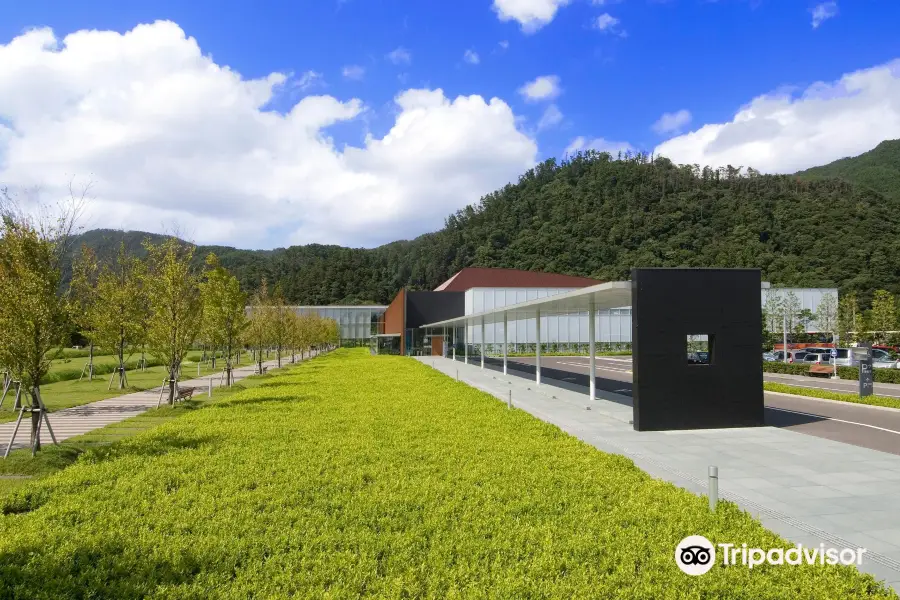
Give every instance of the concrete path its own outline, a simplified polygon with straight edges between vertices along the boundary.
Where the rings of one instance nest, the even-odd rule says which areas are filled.
[[[112,423],[120,422],[156,407],[160,397],[160,386],[148,390],[132,393],[50,413],[49,420],[57,441],[84,434]],[[29,415],[25,414],[12,449],[29,447]],[[206,395],[210,380],[208,375],[204,377],[180,381],[179,387],[194,387],[196,395]],[[0,457],[5,450],[15,427],[15,421],[0,424]],[[255,373],[257,365],[251,364],[233,369],[233,381],[237,382]],[[49,433],[44,425],[41,431],[41,441],[43,445],[52,443]],[[224,383],[218,375],[212,375],[213,388],[218,387]],[[271,369],[277,367],[277,360],[269,360],[262,364]],[[290,364],[290,358],[282,359],[282,365]]]
[[[511,390],[514,405],[604,451],[626,456],[650,475],[673,483],[696,494],[706,494],[707,466],[718,465],[720,497],[734,502],[760,520],[764,526],[797,544],[840,548],[868,548],[860,567],[900,591],[900,512],[895,510],[900,491],[900,456],[772,427],[661,432],[634,432],[630,397],[599,390],[597,401],[590,403],[586,395],[574,389],[546,385],[536,386],[534,381],[442,358],[420,357],[420,361],[506,402]],[[740,544],[743,540],[719,540]]]

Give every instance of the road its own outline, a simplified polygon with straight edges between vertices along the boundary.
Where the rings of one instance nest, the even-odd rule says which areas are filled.
[[[765,424],[806,434],[900,455],[900,411],[854,404],[786,396],[765,392]],[[597,357],[596,389],[613,392],[629,398],[632,393],[631,357]],[[587,357],[542,357],[542,381],[552,385],[555,380],[582,387],[587,393],[589,365]],[[766,373],[765,380],[852,393],[856,391],[856,381],[823,380]],[[516,358],[509,361],[510,373],[534,377],[534,358]],[[876,384],[876,393],[900,397],[900,384]],[[488,368],[500,369],[502,362],[490,358]]]

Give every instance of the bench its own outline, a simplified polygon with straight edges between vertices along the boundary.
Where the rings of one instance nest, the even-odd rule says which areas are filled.
[[[179,389],[177,394],[174,399],[176,401],[183,400],[187,400],[191,398],[196,388],[188,387]]]
[[[820,375],[829,376],[833,375],[834,370],[833,366],[826,364],[811,364],[809,370],[809,375]]]

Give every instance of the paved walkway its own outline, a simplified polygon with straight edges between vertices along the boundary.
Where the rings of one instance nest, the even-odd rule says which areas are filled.
[[[792,542],[812,546],[868,548],[860,568],[900,590],[900,511],[895,510],[900,491],[900,456],[771,427],[660,432],[635,432],[630,422],[632,417],[631,398],[606,391],[598,391],[598,400],[591,403],[585,394],[555,386],[536,386],[533,381],[442,358],[418,357],[421,362],[506,401],[511,390],[514,405],[604,451],[627,456],[650,475],[671,482],[696,494],[706,494],[707,466],[718,465],[720,497],[735,502],[770,529]]]
[[[120,422],[156,407],[160,396],[160,386],[147,390],[128,394],[54,412],[49,413],[49,420],[57,441],[84,434],[112,423]],[[179,387],[196,387],[195,394],[206,394],[210,381],[210,375],[203,377],[180,381]],[[30,434],[28,415],[26,415],[17,434],[13,449],[28,447]],[[0,457],[5,450],[15,427],[15,421],[0,424]],[[255,363],[232,369],[233,381],[236,382],[255,373],[257,367]],[[43,445],[52,443],[49,433],[44,425],[41,431],[41,441]],[[225,384],[219,375],[212,375],[212,383],[214,388]],[[275,368],[278,360],[263,361],[264,367]],[[282,359],[282,365],[290,364],[290,358]]]

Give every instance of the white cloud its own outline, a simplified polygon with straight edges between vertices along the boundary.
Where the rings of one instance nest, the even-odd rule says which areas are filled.
[[[688,110],[682,109],[672,113],[665,113],[653,124],[652,128],[657,134],[676,133],[681,131],[684,126],[691,122],[692,116]]]
[[[819,27],[824,21],[837,16],[838,12],[838,6],[836,1],[829,1],[820,3],[811,10],[812,16],[812,26],[814,29]]]
[[[306,90],[318,84],[322,83],[323,75],[319,73],[311,70],[304,73],[294,81],[294,86],[302,90]]]
[[[551,100],[559,96],[561,92],[559,76],[554,75],[538,76],[536,79],[523,85],[518,91],[527,101],[534,101]]]
[[[616,157],[619,152],[635,152],[635,148],[626,142],[619,142],[607,140],[601,137],[588,140],[582,136],[577,136],[563,152],[568,155],[573,155],[579,151],[594,150],[600,152],[607,152]]]
[[[59,42],[49,28],[27,32],[0,46],[0,90],[16,90],[0,94],[0,183],[17,191],[40,183],[49,197],[64,196],[68,173],[95,181],[88,225],[158,231],[163,223],[177,222],[199,242],[261,247],[313,242],[370,245],[413,236],[440,227],[447,214],[515,179],[537,161],[537,144],[516,127],[516,116],[503,100],[472,95],[447,98],[441,90],[413,89],[397,94],[395,121],[383,138],[368,136],[357,146],[337,145],[327,129],[335,123],[359,124],[366,108],[362,101],[322,95],[305,97],[283,114],[267,108],[276,97],[284,101],[286,76],[278,73],[251,80],[203,55],[196,41],[171,22],[159,22],[126,32],[79,31]]]
[[[509,46],[509,42],[507,40],[503,40],[498,43],[498,44],[501,49],[504,50],[508,49]]]
[[[885,139],[900,138],[900,58],[886,64],[845,74],[839,81],[814,83],[799,95],[781,91],[757,97],[739,111],[730,122],[705,125],[695,131],[671,139],[659,145],[655,151],[678,163],[707,165],[715,167],[727,165],[750,167],[766,172],[788,173],[867,151]]]
[[[345,78],[353,80],[360,80],[364,77],[365,73],[364,67],[357,65],[348,65],[342,68],[342,74]]]
[[[563,120],[563,114],[555,104],[550,104],[545,110],[540,119],[537,126],[539,131],[558,125]]]
[[[568,4],[570,0],[493,0],[493,7],[500,20],[504,22],[512,20],[517,21],[524,33],[533,33],[553,20],[558,9]]]
[[[604,13],[597,17],[594,22],[594,28],[595,28],[601,31],[605,31],[610,30],[620,23],[618,18],[614,17],[607,13]]]
[[[480,58],[478,54],[474,51],[470,49],[467,49],[464,54],[464,61],[470,64],[475,65],[480,64]]]
[[[411,63],[412,56],[409,51],[402,47],[398,47],[385,56],[395,65],[407,65]]]

